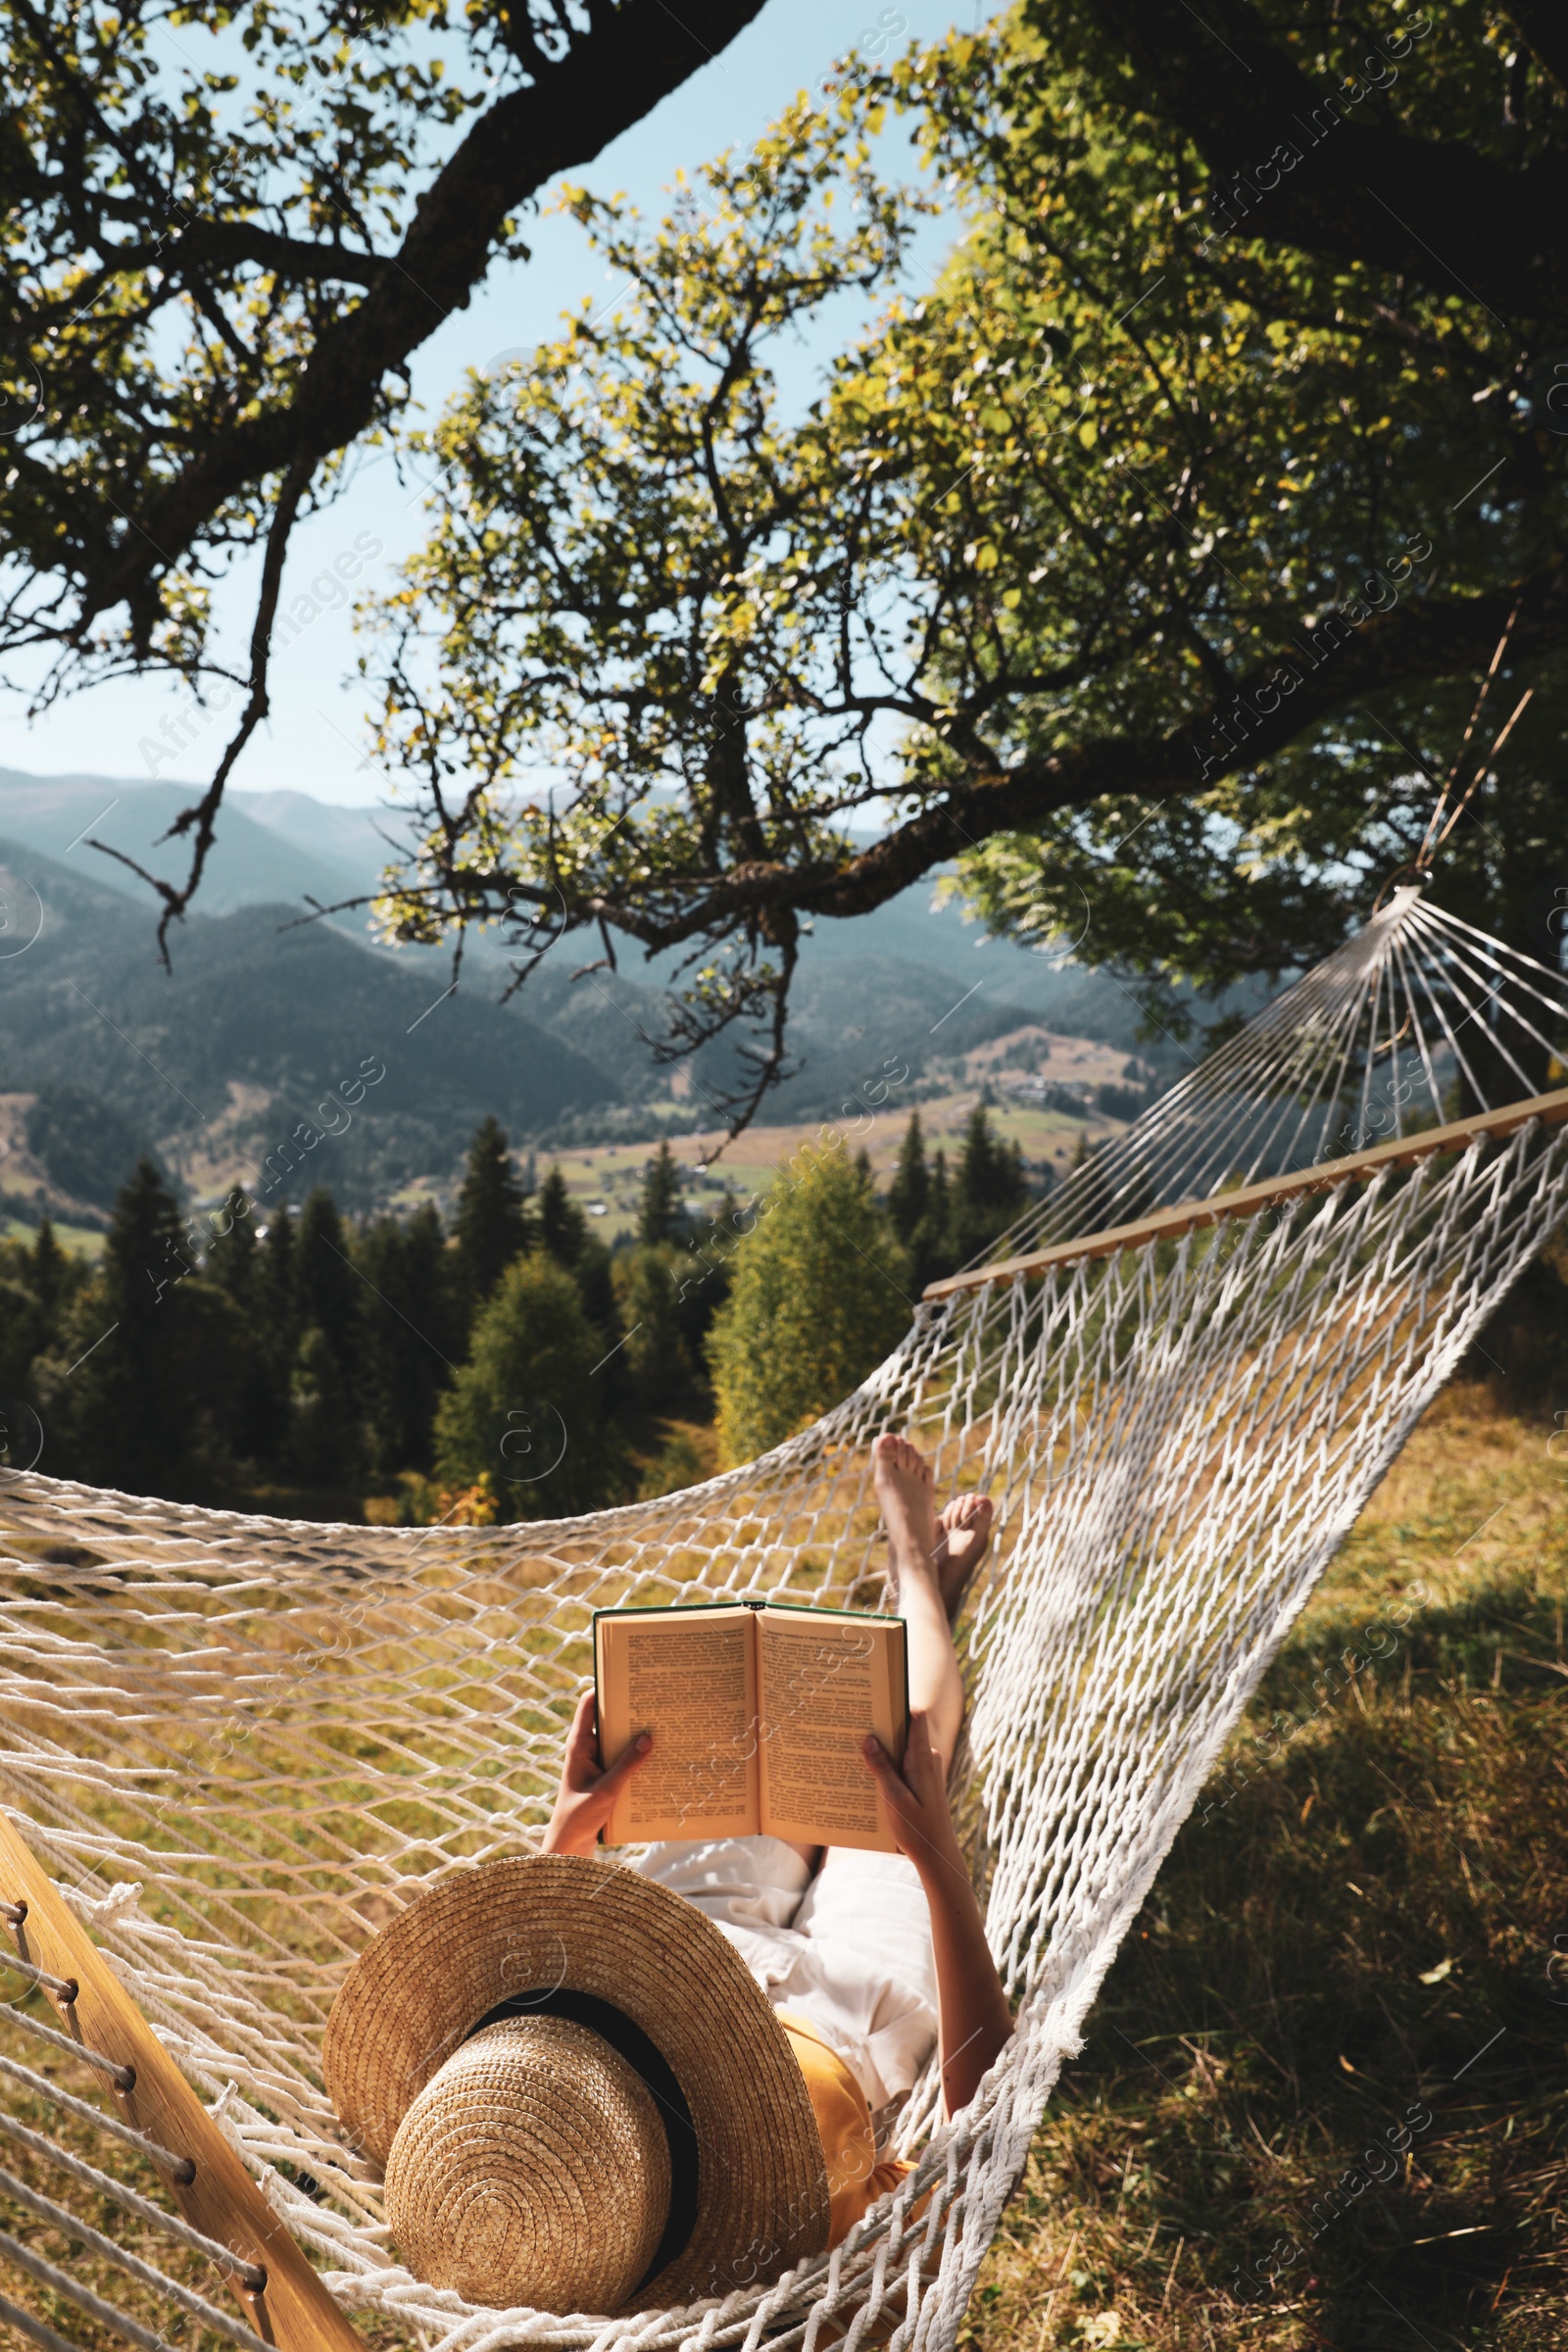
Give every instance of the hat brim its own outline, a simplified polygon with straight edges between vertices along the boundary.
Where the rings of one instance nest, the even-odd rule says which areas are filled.
[[[822,2149],[805,2080],[774,2011],[732,1946],[699,1909],[631,1870],[573,1856],[510,1859],[458,1872],[433,1886],[378,1933],[351,1969],[329,2014],[323,2044],[324,2079],[339,2117],[361,2151],[383,2167],[396,2131],[414,2098],[483,2017],[514,1996],[566,1989],[589,1993],[618,2008],[648,2035],[673,2072],[689,2106],[698,2151],[697,2216],[687,2244],[624,2308],[667,2307],[769,2280],[827,2245],[830,2199]]]

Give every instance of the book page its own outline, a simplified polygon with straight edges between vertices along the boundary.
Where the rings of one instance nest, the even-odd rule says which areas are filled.
[[[594,1622],[601,1755],[612,1763],[642,1730],[653,1732],[655,1744],[647,1763],[632,1777],[605,1831],[605,1844],[754,1834],[758,1831],[758,1715],[753,1610],[735,1606],[713,1609],[663,1609],[601,1613]]]
[[[907,1728],[904,1624],[897,1618],[858,1617],[822,1610],[767,1609],[758,1619],[759,1686],[761,1720],[760,1824],[766,1833],[803,1842],[853,1846],[866,1850],[897,1851],[880,1792],[863,1759],[862,1740],[873,1731],[896,1761],[902,1759]]]

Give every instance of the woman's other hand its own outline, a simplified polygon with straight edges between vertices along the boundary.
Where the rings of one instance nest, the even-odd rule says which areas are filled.
[[[929,1904],[938,1990],[940,2066],[947,2113],[951,2117],[968,2105],[984,2077],[1012,2037],[1011,2017],[951,1818],[942,1762],[931,1741],[925,1716],[913,1714],[902,1773],[872,1737],[864,1742],[865,1759],[882,1791],[897,1841],[918,1872]]]
[[[873,1735],[866,1738],[863,1748],[865,1761],[879,1785],[898,1845],[924,1877],[928,1872],[956,1867],[968,1885],[950,1810],[942,1761],[931,1740],[927,1714],[921,1710],[911,1714],[902,1772]]]
[[[623,1786],[647,1759],[653,1744],[652,1734],[641,1733],[608,1769],[599,1764],[596,1698],[593,1690],[585,1690],[579,1699],[565,1748],[560,1786],[541,1849],[546,1854],[591,1855]]]

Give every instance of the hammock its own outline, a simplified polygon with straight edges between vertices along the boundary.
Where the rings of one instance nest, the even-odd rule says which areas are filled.
[[[932,1289],[902,1345],[843,1405],[760,1461],[664,1499],[568,1521],[486,1529],[324,1527],[226,1514],[20,1475],[0,1481],[0,1758],[6,1813],[31,1855],[33,1963],[50,1972],[44,1915],[54,1901],[85,2002],[95,1944],[207,2107],[169,2070],[161,2114],[250,2172],[342,2311],[438,2352],[514,2344],[654,2348],[877,2341],[947,2351],[1058,2071],[1162,1858],[1263,1671],[1362,1505],[1497,1301],[1568,1205],[1568,984],[1407,890],[1033,1209],[984,1264]],[[955,1789],[995,1953],[1018,2011],[1018,2033],[966,2112],[944,2125],[932,2069],[898,2119],[896,2142],[919,2167],[832,2255],[693,2309],[611,2319],[483,2310],[417,2281],[396,2260],[371,2168],[341,2142],[318,2064],[326,2012],[354,1954],[433,1874],[526,1847],[546,1816],[596,1605],[766,1594],[873,1606],[883,1572],[867,1447],[890,1425],[935,1454],[940,1494],[980,1484],[997,1498],[998,1544],[959,1636],[972,1703]],[[98,2251],[110,2242],[72,2217],[133,2192],[17,2119],[41,2090],[64,2123],[71,2092],[0,2058],[0,2135],[21,2136],[49,2178],[29,2206]],[[207,2222],[169,2221],[189,2255],[257,2243],[212,2224],[170,2163],[152,2156],[144,2186]],[[167,2289],[181,2310],[254,2352],[259,2334],[187,2284]],[[14,1839],[0,1853],[6,1918],[27,1856]],[[272,2304],[278,2345],[329,2335]],[[56,2332],[6,2301],[0,2315],[57,2352]],[[228,2255],[228,2279],[243,2298],[259,2274]],[[167,2062],[144,2032],[143,2083]],[[57,2295],[86,2291],[37,2258]],[[117,2032],[113,1984],[92,2015]]]

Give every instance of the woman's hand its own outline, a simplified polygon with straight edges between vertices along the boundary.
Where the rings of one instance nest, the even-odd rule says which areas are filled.
[[[593,1690],[584,1691],[578,1702],[565,1749],[559,1790],[541,1849],[546,1854],[590,1855],[624,1785],[646,1760],[654,1742],[651,1733],[641,1733],[608,1770],[599,1765],[596,1699]]]
[[[928,1716],[922,1711],[911,1714],[902,1773],[873,1735],[862,1743],[865,1760],[881,1789],[897,1842],[923,1877],[930,1871],[956,1867],[966,1886],[968,1881],[950,1813],[943,1763],[930,1739]]]
[[[939,2059],[947,2113],[951,2117],[968,2105],[985,2075],[1011,2038],[1012,2025],[1005,1995],[986,1939],[981,1914],[953,1827],[942,1761],[931,1742],[926,1716],[912,1715],[902,1774],[872,1737],[864,1742],[865,1759],[882,1791],[898,1843],[918,1871],[929,1905],[938,1988]]]

